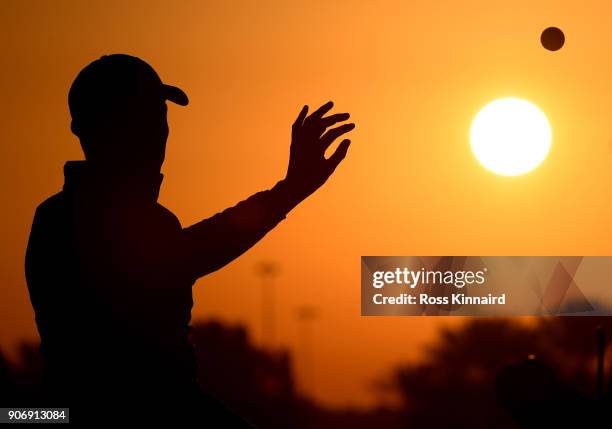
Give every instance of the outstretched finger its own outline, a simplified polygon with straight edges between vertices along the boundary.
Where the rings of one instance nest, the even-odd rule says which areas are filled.
[[[322,118],[319,120],[319,124],[323,130],[339,122],[345,121],[350,118],[350,114],[348,113],[338,113],[340,114],[335,114]]]
[[[307,120],[314,120],[319,119],[333,107],[333,103],[334,102],[330,101],[321,106],[308,117]]]
[[[349,147],[352,142],[348,139],[344,139],[340,144],[334,153],[328,158],[327,162],[331,172],[333,172],[339,164],[346,156]]]
[[[324,148],[328,147],[339,137],[355,128],[355,123],[348,123],[350,124],[345,124],[331,129],[326,132],[321,138],[321,142]]]
[[[298,128],[301,127],[307,114],[308,110],[308,105],[304,105],[293,125],[294,128]]]

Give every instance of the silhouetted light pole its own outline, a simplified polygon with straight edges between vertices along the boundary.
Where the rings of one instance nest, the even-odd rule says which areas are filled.
[[[273,347],[275,340],[275,315],[276,311],[275,304],[275,286],[274,281],[279,272],[279,267],[277,263],[273,261],[262,261],[256,265],[256,271],[262,280],[261,287],[261,317],[262,343],[269,347]]]
[[[598,399],[602,399],[604,395],[604,373],[605,355],[606,341],[605,336],[605,332],[602,326],[598,326],[596,330],[597,352],[597,370],[596,391]]]
[[[306,375],[305,379],[306,381],[305,385],[310,387],[311,394],[314,394],[315,390],[315,376],[314,353],[313,322],[318,318],[319,314],[318,310],[312,306],[305,305],[299,307],[297,310],[297,314],[299,334],[299,342],[301,346],[305,371]]]

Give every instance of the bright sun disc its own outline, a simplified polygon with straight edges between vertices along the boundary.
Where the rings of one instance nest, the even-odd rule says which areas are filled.
[[[471,125],[470,138],[472,150],[475,156],[484,167],[497,174],[507,176],[514,176],[526,173],[537,167],[546,157],[551,146],[552,134],[549,123],[544,113],[532,103],[518,98],[501,98],[493,101],[482,108],[475,117]]]

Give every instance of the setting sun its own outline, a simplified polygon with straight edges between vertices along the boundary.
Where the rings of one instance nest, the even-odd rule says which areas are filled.
[[[481,164],[489,170],[497,174],[507,176],[517,176],[528,172],[534,169],[547,157],[551,144],[552,134],[549,123],[544,113],[532,103],[518,98],[502,98],[489,103],[479,111],[472,123],[470,137],[473,153]]]

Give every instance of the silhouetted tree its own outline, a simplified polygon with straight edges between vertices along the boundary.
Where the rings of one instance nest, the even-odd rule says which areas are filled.
[[[608,332],[612,332],[612,324],[607,317],[556,317],[532,319],[524,323],[514,319],[471,319],[458,328],[444,327],[435,341],[427,346],[425,358],[422,362],[401,366],[392,376],[403,399],[406,423],[411,427],[446,428],[509,428],[517,426],[508,412],[508,406],[499,395],[498,377],[501,371],[503,384],[514,398],[533,394],[534,404],[541,408],[538,415],[542,423],[564,421],[577,416],[582,412],[591,415],[595,382],[595,365],[596,353],[595,328],[601,325]],[[571,404],[575,411],[564,408],[563,404]]]
[[[194,323],[191,335],[191,340],[197,350],[198,364],[198,378],[203,389],[221,400],[231,408],[257,426],[264,428],[298,427],[296,412],[298,405],[294,387],[290,357],[287,351],[274,352],[257,348],[252,344],[245,328],[241,326],[233,327],[214,322]]]
[[[12,370],[10,363],[6,358],[0,350],[0,403],[8,405],[14,402],[16,398],[16,390],[11,372]]]

